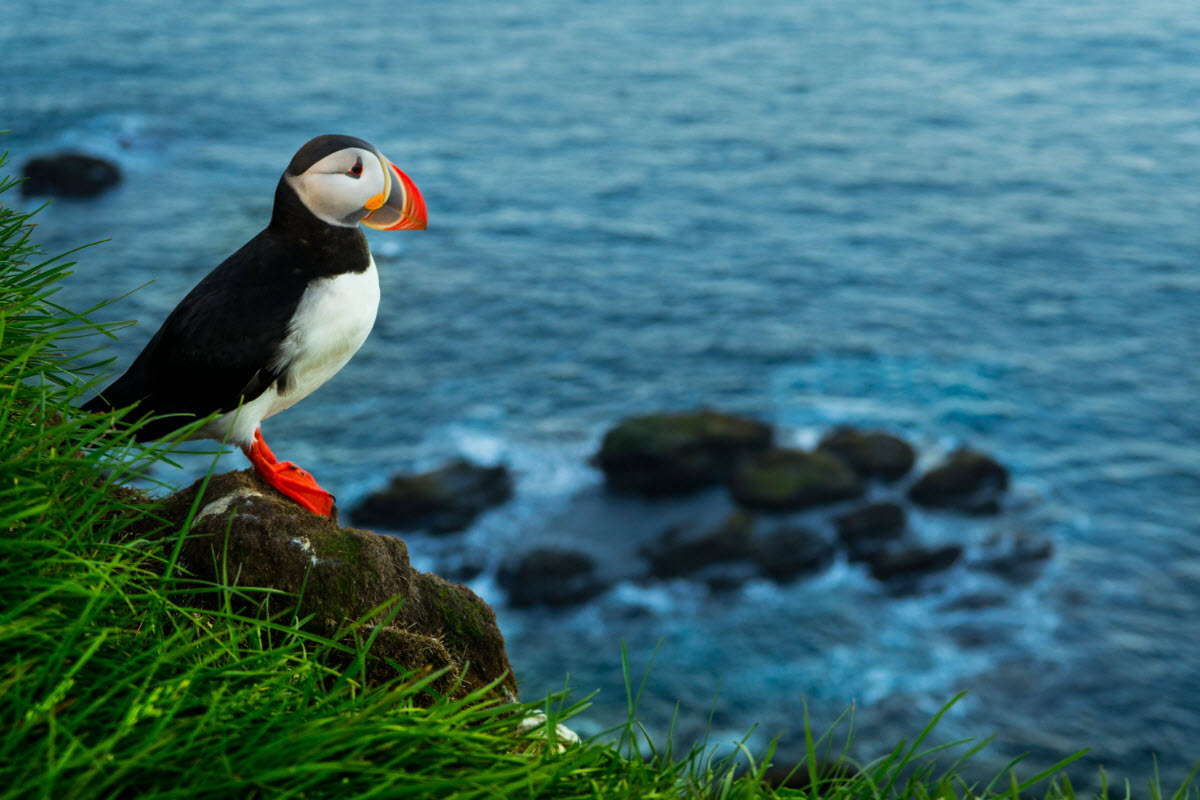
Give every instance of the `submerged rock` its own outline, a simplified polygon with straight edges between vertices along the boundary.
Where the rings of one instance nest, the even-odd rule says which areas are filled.
[[[921,477],[909,490],[909,497],[918,504],[931,507],[949,508],[973,514],[998,513],[1000,506],[1000,499],[1008,486],[1008,474],[1004,467],[987,455],[968,449],[960,449],[950,454],[947,459]]]
[[[773,441],[773,430],[763,423],[710,410],[692,412],[658,413],[626,419],[606,433],[593,462],[604,471],[609,486],[649,496],[681,494],[719,483],[727,478],[741,457],[767,449]]]
[[[159,511],[168,532],[181,530],[194,504],[199,510],[179,553],[179,566],[200,582],[199,601],[209,596],[203,588],[225,576],[245,592],[234,601],[251,609],[270,598],[270,610],[277,614],[295,600],[258,590],[271,590],[299,599],[298,616],[310,618],[306,626],[324,636],[348,639],[347,625],[366,618],[357,635],[364,639],[381,625],[371,649],[366,672],[372,682],[383,682],[397,674],[389,661],[413,671],[449,670],[432,684],[435,690],[460,696],[504,677],[502,686],[515,696],[517,688],[493,610],[468,588],[413,569],[404,540],[340,526],[332,520],[312,514],[276,492],[251,470],[214,475],[198,504],[194,503],[203,480],[167,498]],[[173,536],[165,545],[175,546]]]
[[[906,526],[906,514],[903,508],[895,503],[884,502],[865,505],[834,519],[839,539],[847,549],[850,561],[864,561],[883,551],[889,543],[903,536]]]
[[[937,547],[914,546],[900,551],[879,553],[870,560],[871,574],[878,580],[885,581],[897,578],[911,578],[929,574],[947,569],[959,560],[963,553],[963,547],[956,544]]]
[[[505,466],[486,467],[474,464],[464,459],[457,459],[435,470],[417,475],[399,474],[393,477],[388,485],[369,496],[350,513],[355,523],[374,525],[397,531],[423,529],[435,533],[449,533],[466,529],[482,511],[510,500],[513,491],[512,478]]]
[[[87,197],[96,195],[120,182],[121,174],[119,167],[114,163],[105,159],[79,153],[69,152],[32,158],[25,164],[23,172],[25,180],[20,186],[25,196],[52,194],[65,197]]]
[[[690,579],[707,587],[710,592],[717,594],[736,592],[748,582],[761,576],[758,565],[750,561],[744,560],[737,560],[708,566],[689,576]]]
[[[790,581],[800,576],[822,569],[834,559],[835,547],[814,531],[800,527],[789,527],[775,532],[758,543],[755,549],[754,556],[764,576],[780,582]]]
[[[501,567],[497,577],[498,584],[507,592],[509,604],[515,607],[527,607],[536,605],[565,606],[583,602],[601,593],[607,587],[597,576],[593,559],[585,554],[549,548],[538,548]]]
[[[887,481],[895,481],[907,474],[914,466],[916,455],[914,449],[905,441],[891,434],[875,431],[862,431],[853,428],[841,427],[825,435],[818,444],[818,451],[830,453],[839,457],[861,476],[867,478],[880,478]]]
[[[735,471],[729,484],[734,498],[742,507],[770,511],[792,511],[861,496],[865,490],[863,482],[845,462],[831,454],[779,448],[771,450],[743,461]]]
[[[995,532],[983,542],[983,556],[975,563],[979,568],[1018,582],[1030,580],[1037,576],[1044,562],[1053,555],[1053,544],[1051,540],[1023,530]]]
[[[713,565],[752,557],[754,553],[753,533],[755,522],[754,516],[741,510],[730,515],[715,529],[698,530],[675,526],[666,530],[657,542],[641,551],[649,562],[651,575],[656,578],[667,579],[698,572]]]

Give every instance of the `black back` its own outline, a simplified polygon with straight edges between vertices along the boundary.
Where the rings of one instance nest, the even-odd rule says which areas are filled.
[[[315,279],[366,270],[371,257],[361,228],[330,226],[309,212],[285,178],[277,186],[271,224],[213,270],[174,309],[131,366],[121,377],[82,407],[88,412],[139,404],[126,417],[132,421],[149,415],[182,414],[187,416],[153,421],[137,432],[140,441],[165,436],[198,416],[234,410],[239,404],[254,400],[275,383],[286,388],[289,364],[275,363],[291,320],[308,285]],[[293,158],[293,166],[302,155],[315,161],[347,145],[332,140],[360,142],[349,137],[319,137],[327,141],[314,149],[314,139]]]

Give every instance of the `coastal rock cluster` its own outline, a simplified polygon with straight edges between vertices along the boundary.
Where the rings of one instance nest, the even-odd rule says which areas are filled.
[[[991,456],[971,449],[958,449],[918,474],[918,453],[912,445],[892,433],[841,427],[828,431],[811,450],[780,444],[775,430],[758,421],[707,409],[642,415],[623,420],[606,433],[591,463],[603,472],[613,503],[627,497],[654,503],[671,502],[703,492],[726,490],[735,508],[726,517],[671,526],[639,550],[640,564],[630,564],[625,575],[604,574],[586,552],[558,546],[540,546],[507,559],[495,576],[514,607],[575,605],[605,591],[615,580],[697,580],[716,590],[735,588],[753,577],[788,582],[824,569],[840,556],[891,587],[903,588],[963,561],[967,550],[962,542],[925,542],[912,528],[913,511],[974,517],[1001,515],[1009,483],[1008,471]],[[504,467],[480,467],[461,461],[422,475],[399,477],[352,512],[356,518],[394,529],[417,528],[438,532],[464,528],[481,510],[510,498],[513,484]],[[1008,530],[983,542],[970,566],[1015,578],[1028,577],[1053,552],[1049,541],[1024,531]],[[425,500],[403,503],[382,514],[383,505],[413,494],[399,486],[440,484],[452,488],[424,491]]]

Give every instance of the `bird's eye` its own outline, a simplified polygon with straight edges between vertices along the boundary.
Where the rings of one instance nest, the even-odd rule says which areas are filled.
[[[362,160],[360,156],[356,161],[355,165],[349,170],[348,170],[346,174],[352,177],[357,178],[361,177],[363,170]]]

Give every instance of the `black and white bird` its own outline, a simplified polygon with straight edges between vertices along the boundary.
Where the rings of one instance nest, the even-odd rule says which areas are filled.
[[[165,437],[197,418],[219,413],[190,438],[214,438],[238,445],[267,482],[314,513],[330,515],[334,499],[305,471],[290,462],[279,462],[262,439],[261,421],[295,404],[331,378],[363,344],[375,321],[380,295],[377,268],[359,223],[381,230],[426,229],[426,204],[414,183],[370,143],[347,135],[323,135],[308,142],[297,152],[278,183],[270,225],[213,270],[175,308],[126,372],[82,407],[87,412],[126,409],[124,421],[150,420],[134,432],[140,441]]]

